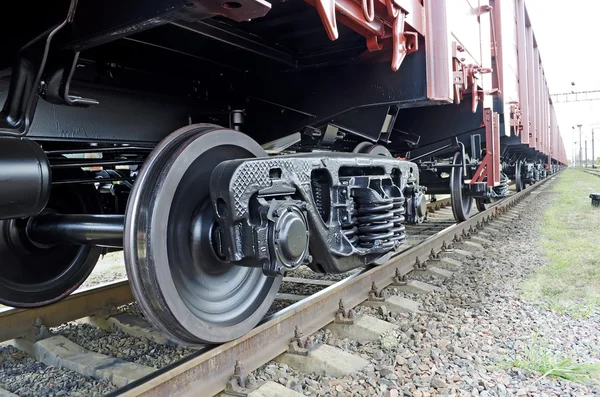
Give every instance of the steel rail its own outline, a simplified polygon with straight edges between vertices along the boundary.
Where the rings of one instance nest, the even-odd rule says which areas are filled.
[[[306,335],[312,334],[333,321],[340,299],[349,308],[357,306],[368,298],[368,294],[373,283],[379,288],[383,288],[391,284],[396,272],[407,274],[412,270],[417,258],[422,262],[427,260],[432,250],[440,250],[443,242],[450,243],[455,236],[460,236],[483,221],[488,221],[519,202],[553,178],[549,177],[544,180],[495,204],[490,208],[473,216],[469,220],[450,226],[419,244],[404,251],[384,265],[367,269],[335,284],[305,299],[290,306],[273,316],[265,320],[257,327],[239,339],[217,346],[210,350],[193,355],[178,365],[166,368],[129,385],[118,391],[119,395],[130,397],[135,396],[182,396],[213,395],[222,391],[233,374],[236,361],[241,362],[247,371],[252,371],[286,351],[297,327]]]

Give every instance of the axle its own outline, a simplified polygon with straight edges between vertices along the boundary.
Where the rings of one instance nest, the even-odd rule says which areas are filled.
[[[108,215],[74,214],[43,213],[31,218],[27,226],[27,233],[29,237],[33,242],[44,245],[62,243],[84,245],[91,245],[122,248],[123,244],[124,224],[124,215]]]

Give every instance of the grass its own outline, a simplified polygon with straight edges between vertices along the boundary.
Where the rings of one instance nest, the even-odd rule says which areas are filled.
[[[541,232],[540,245],[549,263],[535,272],[522,286],[526,298],[540,301],[555,311],[579,317],[590,315],[600,309],[600,208],[591,206],[590,193],[600,193],[600,178],[576,169],[567,169],[559,174],[551,187],[554,197],[545,214]]]
[[[600,363],[596,364],[590,363],[579,363],[571,358],[565,358],[549,351],[547,344],[540,341],[535,336],[529,345],[525,347],[522,357],[512,360],[510,366],[541,374],[536,382],[546,377],[560,378],[577,383],[588,384],[598,384],[600,381]]]

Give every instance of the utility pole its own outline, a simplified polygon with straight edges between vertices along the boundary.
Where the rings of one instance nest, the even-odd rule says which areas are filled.
[[[586,169],[588,165],[587,148],[587,138],[585,141],[585,167]]]
[[[582,134],[581,130],[582,124],[578,124],[579,132],[579,166],[582,167]]]
[[[592,152],[592,168],[596,168],[595,167],[596,160],[594,150],[594,129],[592,128],[591,134]]]

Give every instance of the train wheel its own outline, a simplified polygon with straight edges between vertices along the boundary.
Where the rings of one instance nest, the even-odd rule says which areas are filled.
[[[473,199],[465,194],[463,186],[464,178],[462,167],[453,167],[450,176],[451,201],[454,218],[459,222],[467,220],[469,216],[472,207]],[[463,161],[461,152],[455,152],[453,160],[453,164],[462,164]]]
[[[260,267],[245,267],[233,265],[220,259],[213,229],[214,217],[209,192],[210,177],[214,168],[221,162],[234,159],[266,156],[264,150],[252,139],[238,132],[204,124],[187,126],[171,134],[156,147],[145,163],[137,179],[128,203],[125,225],[124,248],[126,268],[134,296],[146,318],[172,340],[180,344],[219,343],[235,339],[252,329],[263,317],[274,299],[281,282],[281,277],[266,277]]]
[[[388,157],[392,157],[390,151],[385,147],[381,145],[376,145],[366,141],[360,143],[353,149],[353,153],[361,153],[365,154],[378,155]]]
[[[101,253],[101,248],[95,247],[63,244],[53,245],[34,244],[27,236],[27,219],[0,220],[0,303],[8,306],[25,308],[43,306],[59,300],[69,295],[84,282],[94,267]],[[47,209],[63,213],[101,213],[101,206],[97,192],[93,185],[66,185],[53,185]],[[71,179],[83,176],[80,170],[59,170],[53,171],[53,178],[62,177]]]
[[[525,184],[523,180],[522,173],[522,162],[521,160],[517,160],[515,166],[515,183],[516,191],[519,192],[525,189]]]

